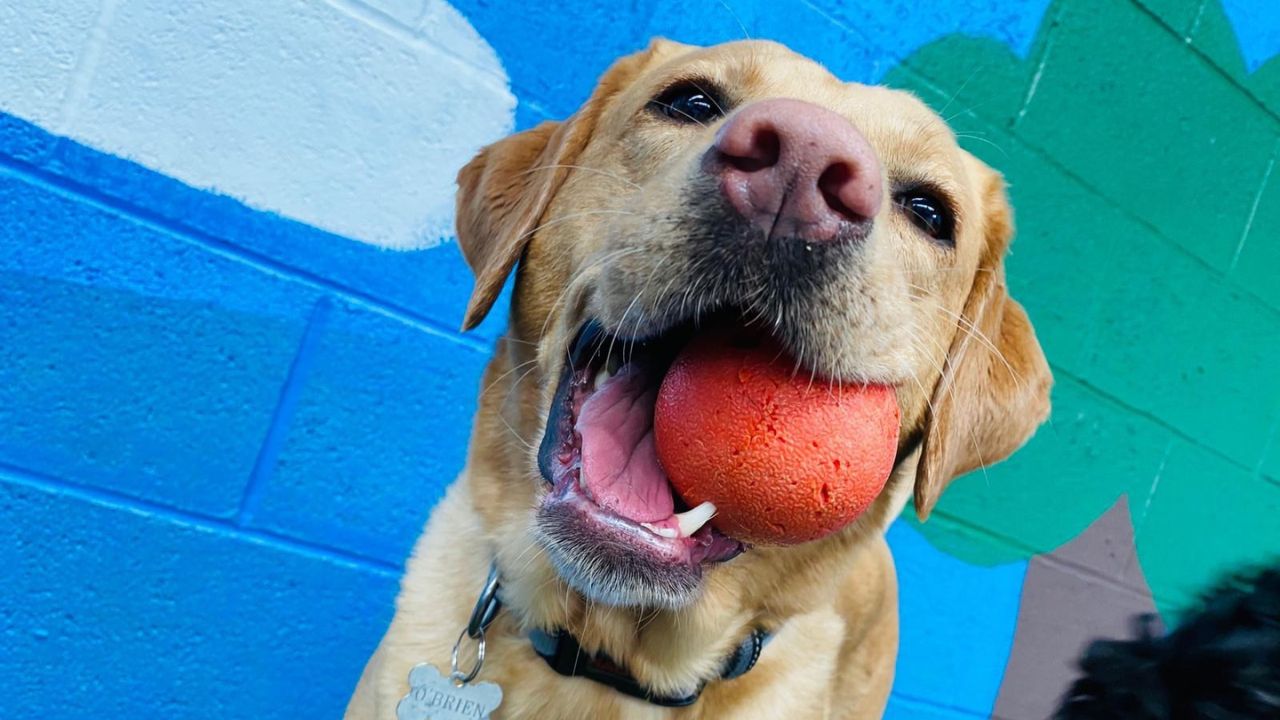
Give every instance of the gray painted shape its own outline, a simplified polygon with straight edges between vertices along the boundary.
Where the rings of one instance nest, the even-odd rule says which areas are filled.
[[[1157,611],[1137,558],[1127,498],[1123,496],[1076,538],[1050,554],[1033,557],[1028,564],[1013,646],[992,717],[998,720],[1040,720],[1051,717],[1067,687],[1077,675],[1076,662],[1088,644],[1098,637],[1130,637],[1133,617]]]

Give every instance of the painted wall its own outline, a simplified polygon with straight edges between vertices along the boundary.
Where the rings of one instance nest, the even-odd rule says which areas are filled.
[[[737,0],[701,2],[576,0],[568,8],[484,0],[341,0],[275,3],[9,0],[0,7],[0,520],[0,717],[335,717],[390,616],[400,565],[433,503],[460,466],[479,373],[500,316],[467,337],[454,332],[471,281],[448,232],[453,171],[484,142],[575,109],[607,63],[658,33],[693,43],[768,36],[822,61],[844,78],[909,87],[949,118],[966,147],[1008,174],[1020,225],[1009,280],[1036,323],[1058,378],[1054,420],[1012,461],[956,482],[928,525],[902,520],[890,531],[902,584],[903,642],[891,718],[1042,718],[1069,675],[1069,661],[1090,634],[1122,632],[1128,613],[1155,608],[1168,618],[1220,569],[1280,552],[1280,173],[1280,7],[1271,0],[947,0],[924,9],[908,0]]]

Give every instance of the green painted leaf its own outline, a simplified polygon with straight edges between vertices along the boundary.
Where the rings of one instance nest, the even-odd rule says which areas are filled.
[[[952,123],[963,146],[1006,175],[1020,230],[1008,262],[1012,293],[1027,307],[1058,377],[1052,421],[1013,459],[956,481],[942,502],[938,516],[920,529],[939,547],[971,562],[993,565],[1052,550],[1074,537],[1125,493],[1129,496],[1142,565],[1164,611],[1227,565],[1280,552],[1280,485],[1266,476],[1280,471],[1280,451],[1271,451],[1280,418],[1280,173],[1272,173],[1280,145],[1280,58],[1248,75],[1218,0],[1139,0],[1060,0],[1051,6],[1026,60],[994,41],[952,36],[921,49],[890,74],[887,83],[916,92]]]

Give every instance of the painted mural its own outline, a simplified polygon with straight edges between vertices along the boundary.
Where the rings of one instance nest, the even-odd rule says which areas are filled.
[[[480,0],[320,0],[277,3],[13,0],[0,7],[0,424],[0,572],[1,718],[159,715],[189,718],[337,716],[390,615],[400,567],[432,505],[461,466],[478,376],[503,313],[466,336],[455,331],[471,280],[450,238],[453,172],[483,143],[575,109],[609,61],[659,34],[695,44],[758,36],[784,42],[850,80],[887,83],[914,91],[946,116],[967,148],[1007,175],[1020,229],[1008,267],[1058,376],[1053,420],[1012,460],[955,482],[928,524],[905,517],[890,529],[901,583],[903,639],[889,718],[1043,718],[1071,676],[1071,661],[1091,636],[1124,634],[1132,614],[1155,611],[1172,623],[1187,600],[1218,573],[1280,552],[1280,284],[1280,175],[1280,7],[1270,0],[949,0],[922,7],[906,0],[577,1],[565,7]]]

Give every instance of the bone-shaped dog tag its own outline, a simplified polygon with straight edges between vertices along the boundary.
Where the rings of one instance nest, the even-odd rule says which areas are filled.
[[[397,706],[397,720],[487,720],[502,701],[502,690],[496,683],[486,682],[457,684],[454,680],[441,674],[439,670],[430,664],[419,664],[412,669],[409,675],[410,690]]]

